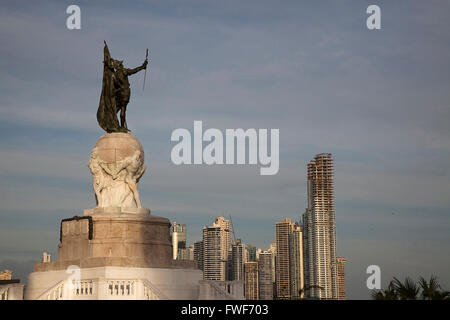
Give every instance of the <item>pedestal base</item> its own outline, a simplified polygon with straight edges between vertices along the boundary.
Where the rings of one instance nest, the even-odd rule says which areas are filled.
[[[64,270],[71,265],[75,265],[81,268],[89,268],[111,266],[141,268],[155,267],[160,268],[194,268],[194,263],[181,264],[172,262],[172,246],[170,238],[170,221],[166,218],[149,215],[149,209],[135,209],[136,213],[130,213],[123,209],[117,208],[98,208],[86,210],[84,215],[62,220],[61,222],[60,241],[58,248],[58,259],[53,262],[45,262],[35,263],[34,271],[41,271]]]

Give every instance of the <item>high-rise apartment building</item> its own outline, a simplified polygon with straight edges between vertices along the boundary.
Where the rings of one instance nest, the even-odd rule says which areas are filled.
[[[276,291],[277,299],[291,299],[290,278],[289,241],[289,236],[293,229],[294,223],[288,218],[286,218],[281,221],[276,223],[276,249],[277,253],[276,260]]]
[[[194,261],[196,261],[198,269],[203,270],[203,261],[204,257],[203,252],[203,241],[198,241],[194,243]]]
[[[275,241],[271,243],[268,249],[268,251],[272,253],[272,281],[275,285],[276,277],[276,257],[277,253],[276,248],[276,241]]]
[[[292,231],[289,235],[289,249],[290,271],[290,281],[291,299],[299,299],[304,297],[304,281],[303,258],[303,240],[301,227],[296,223],[294,226]]]
[[[222,258],[225,262],[226,275],[225,277],[228,281],[231,277],[231,251],[232,243],[231,234],[232,230],[231,225],[231,220],[227,220],[222,216],[216,217],[215,223],[221,227],[222,233],[221,237],[222,239]]]
[[[190,247],[182,249],[178,249],[178,255],[177,259],[180,260],[185,260],[194,261],[194,248],[195,247],[191,246]]]
[[[230,233],[231,225],[230,221],[221,216],[219,216],[211,226],[203,228],[203,262],[204,280],[210,280],[223,281],[227,280],[227,271],[228,259],[231,254],[231,240]]]
[[[0,271],[0,280],[12,280],[12,271],[8,270],[4,270]]]
[[[225,219],[223,216],[218,216],[214,223],[214,224],[220,226],[221,230],[221,245],[223,249],[222,252],[223,259],[227,260],[228,259],[228,255],[231,249],[232,242],[231,239],[231,224],[230,220]]]
[[[269,251],[262,251],[259,255],[258,268],[258,272],[259,300],[273,300],[273,288],[272,273],[273,265],[272,258],[273,254]]]
[[[338,285],[338,295],[337,299],[340,300],[346,300],[346,296],[345,275],[345,267],[346,259],[341,257],[337,257],[337,265]]]
[[[258,279],[258,262],[246,262],[244,265],[244,286],[245,298],[248,300],[258,300],[259,298]]]
[[[276,284],[276,258],[277,254],[276,249],[276,241],[273,241],[270,245],[268,249],[268,251],[272,253],[272,274],[273,292],[273,299],[277,299],[276,291],[277,293]]]
[[[303,228],[303,259],[304,273],[305,295],[307,297],[313,297],[313,288],[309,287],[314,284],[313,276],[314,272],[313,256],[312,235],[313,234],[311,209],[307,208],[303,216],[302,226]],[[308,208],[311,199],[308,196]]]
[[[246,256],[246,245],[239,240],[235,241],[232,246],[231,261],[231,265],[230,280],[244,280],[244,263],[247,262]]]
[[[263,250],[259,248],[257,248],[256,251],[256,260],[254,261],[258,261],[259,259],[259,255]]]
[[[180,249],[186,249],[186,225],[184,224],[180,224],[175,221],[174,221],[170,229],[171,237],[172,237],[173,257],[174,260],[179,259],[179,253]]]
[[[203,276],[205,280],[226,281],[226,263],[223,259],[222,238],[222,231],[220,226],[213,224],[212,226],[204,227],[203,228]]]
[[[336,250],[335,216],[334,199],[334,168],[332,155],[328,153],[317,154],[307,166],[308,176],[307,193],[308,191],[308,207],[303,215],[304,241],[304,258],[306,278],[305,286],[309,289],[307,293],[308,297],[313,297],[321,299],[337,299],[338,293]]]

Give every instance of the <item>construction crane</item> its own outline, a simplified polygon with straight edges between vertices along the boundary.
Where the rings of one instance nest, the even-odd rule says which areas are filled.
[[[232,220],[231,214],[229,215],[231,226],[233,237],[233,243],[237,242],[236,241],[236,238],[234,230],[234,228]]]

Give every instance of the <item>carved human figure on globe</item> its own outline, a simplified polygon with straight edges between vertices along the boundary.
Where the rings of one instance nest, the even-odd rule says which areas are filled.
[[[104,51],[104,67],[102,88],[99,106],[97,113],[97,119],[100,126],[108,133],[115,132],[129,132],[126,121],[126,111],[127,105],[130,99],[130,85],[127,77],[147,68],[148,61],[147,57],[142,65],[133,69],[128,69],[123,66],[123,60],[116,60],[111,58],[108,47],[105,40]],[[120,125],[117,118],[117,114],[120,110]]]
[[[102,192],[108,185],[107,181],[107,177],[103,171],[103,166],[104,162],[99,158],[98,152],[98,148],[95,146],[91,153],[89,164],[89,168],[93,177],[93,187],[98,207],[104,207],[103,203]]]
[[[145,171],[146,167],[143,163],[140,150],[136,150],[132,156],[127,157],[122,160],[116,161],[115,166],[111,169],[107,166],[101,165],[105,172],[109,174],[112,178],[114,180],[120,179],[126,183],[128,187],[127,192],[121,195],[121,203],[131,192],[138,208],[142,207],[138,191],[138,182],[141,177]]]
[[[89,167],[93,177],[93,187],[97,204],[97,207],[104,208],[112,207],[131,208],[142,208],[140,197],[138,191],[138,183],[146,169],[144,162],[144,153],[138,140],[130,133],[109,133],[100,138],[96,145],[93,149],[90,156]]]

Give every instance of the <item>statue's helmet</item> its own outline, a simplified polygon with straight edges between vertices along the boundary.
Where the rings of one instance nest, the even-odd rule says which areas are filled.
[[[116,69],[122,69],[123,67],[123,60],[114,60],[113,58],[113,67]]]

